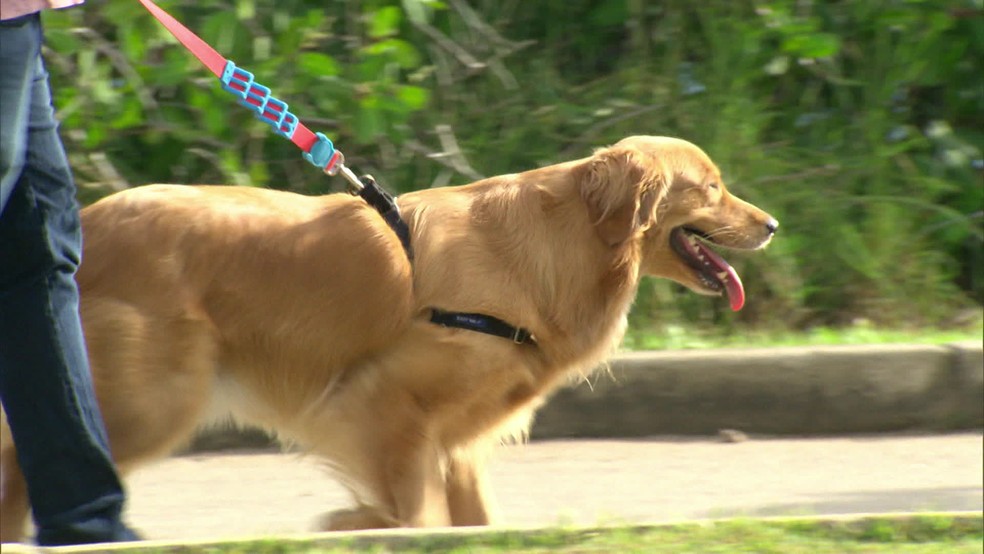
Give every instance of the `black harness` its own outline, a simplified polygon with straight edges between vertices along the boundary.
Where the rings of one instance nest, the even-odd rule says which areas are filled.
[[[431,322],[442,326],[458,328],[479,332],[509,339],[518,344],[537,344],[530,330],[511,325],[503,320],[488,315],[472,313],[452,312],[432,308]],[[365,174],[359,178],[364,187],[356,193],[379,213],[398,237],[411,264],[414,258],[410,237],[409,227],[402,218],[394,196],[381,188],[371,176]]]
[[[394,197],[378,185],[372,176],[364,175],[358,178],[363,185],[362,189],[355,193],[375,209],[383,218],[399,238],[409,260],[413,262],[414,257],[412,247],[410,243],[410,234],[408,225],[402,219]]]

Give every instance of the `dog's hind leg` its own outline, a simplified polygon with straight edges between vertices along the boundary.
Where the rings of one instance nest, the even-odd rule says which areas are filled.
[[[185,313],[165,314],[103,297],[83,296],[82,311],[96,391],[115,461],[123,473],[143,462],[166,456],[189,441],[208,409],[216,384],[216,349],[210,325]]]
[[[24,537],[25,527],[28,520],[29,504],[26,483],[23,476],[16,458],[16,451],[5,422],[0,422],[3,428],[0,432],[0,542],[20,542]]]

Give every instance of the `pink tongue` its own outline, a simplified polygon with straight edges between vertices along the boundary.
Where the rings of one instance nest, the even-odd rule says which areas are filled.
[[[706,259],[712,264],[717,267],[718,271],[723,271],[727,273],[726,278],[722,280],[726,288],[732,311],[738,311],[743,307],[745,300],[745,296],[743,286],[739,276],[733,267],[711,249],[698,242],[697,246]]]

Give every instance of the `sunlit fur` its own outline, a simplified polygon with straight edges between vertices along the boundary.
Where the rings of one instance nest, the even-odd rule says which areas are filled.
[[[627,314],[642,274],[668,277],[705,293],[696,276],[669,248],[668,232],[684,223],[714,235],[725,247],[759,248],[769,240],[768,215],[728,194],[712,161],[694,145],[675,139],[632,136],[589,157],[521,173],[489,178],[466,186],[424,190],[400,197],[401,210],[411,229],[416,256],[412,269],[394,235],[371,209],[349,196],[311,197],[249,188],[156,186],[133,189],[104,199],[82,212],[86,243],[81,273],[82,311],[97,390],[116,460],[123,472],[185,444],[200,425],[223,417],[269,429],[324,460],[356,497],[355,508],[330,513],[322,523],[330,529],[488,524],[494,518],[483,464],[487,448],[505,438],[524,436],[536,407],[560,384],[583,377],[603,363],[624,334]],[[2,434],[2,539],[20,538],[28,504],[7,429]],[[488,314],[533,331],[536,346],[476,332],[434,325],[428,321],[429,308]]]

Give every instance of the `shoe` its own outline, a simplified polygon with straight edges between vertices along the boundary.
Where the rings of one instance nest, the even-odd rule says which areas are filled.
[[[60,546],[102,543],[141,541],[141,537],[135,532],[119,520],[108,521],[100,519],[70,525],[55,529],[40,529],[36,537],[36,541],[39,546]]]

